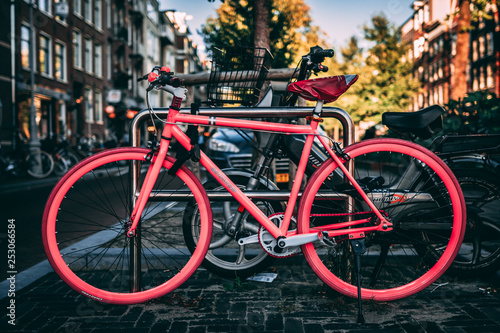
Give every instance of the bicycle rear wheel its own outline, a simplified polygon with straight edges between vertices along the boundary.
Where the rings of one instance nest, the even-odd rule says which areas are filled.
[[[172,166],[174,159],[167,156],[151,194],[158,196],[164,190],[162,199],[150,198],[146,205],[134,238],[127,237],[130,215],[133,207],[132,194],[140,190],[150,164],[144,160],[148,150],[139,148],[118,148],[106,151],[85,159],[67,173],[56,186],[49,198],[45,209],[42,229],[45,251],[52,266],[62,279],[74,289],[87,297],[104,302],[119,304],[130,304],[142,302],[161,296],[173,290],[189,278],[201,263],[210,244],[211,226],[211,212],[208,199],[200,182],[185,166],[173,176],[168,175],[166,169]],[[196,201],[200,216],[199,239],[195,250],[191,253],[184,244],[182,229],[182,218],[187,202]],[[137,176],[138,190],[132,193],[133,175]],[[139,165],[136,170],[131,168],[133,161]]]
[[[345,148],[354,163],[354,176],[378,209],[385,214],[394,227],[391,231],[366,233],[364,240],[367,250],[361,257],[361,274],[362,298],[384,301],[393,300],[409,296],[427,287],[444,273],[451,264],[459,249],[465,231],[465,205],[459,185],[452,173],[440,159],[429,151],[413,143],[395,139],[372,139]],[[337,165],[331,159],[315,172],[305,190],[299,210],[298,233],[308,233],[311,229],[351,220],[370,219],[364,226],[377,224],[377,218],[349,183],[331,186],[329,182],[330,175],[334,172],[342,174]],[[352,297],[357,297],[357,278],[355,260],[348,239],[348,228],[345,235],[335,237],[335,242],[315,242],[302,246],[305,257],[317,275],[328,285],[339,292]],[[330,198],[325,195],[335,193],[345,197]]]

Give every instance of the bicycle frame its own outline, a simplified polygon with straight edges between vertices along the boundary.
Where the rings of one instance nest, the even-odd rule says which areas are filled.
[[[234,127],[246,129],[277,132],[288,135],[293,134],[303,134],[307,135],[306,141],[297,170],[284,218],[281,227],[276,226],[210,159],[202,151],[200,162],[213,177],[241,204],[240,209],[245,208],[275,239],[284,238],[284,247],[302,245],[319,239],[324,235],[322,230],[329,229],[349,228],[359,224],[366,223],[367,219],[357,220],[329,226],[322,226],[321,230],[316,230],[306,235],[296,235],[295,232],[288,233],[293,211],[296,204],[305,169],[315,135],[316,136],[367,204],[375,213],[380,222],[376,226],[350,229],[346,230],[331,230],[327,232],[329,237],[346,234],[375,231],[389,231],[392,225],[384,217],[355,180],[344,165],[344,161],[332,150],[325,139],[321,137],[317,130],[318,120],[311,121],[310,125],[294,125],[279,123],[237,119],[180,114],[175,108],[170,108],[157,155],[150,166],[130,219],[132,223],[128,235],[133,238],[145,205],[149,197],[168,151],[169,141],[174,137],[186,150],[191,150],[192,146],[190,140],[175,123],[227,127]],[[323,103],[318,102],[315,109],[315,114],[320,115]]]

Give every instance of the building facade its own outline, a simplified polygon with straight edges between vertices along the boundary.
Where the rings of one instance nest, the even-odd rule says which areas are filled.
[[[457,10],[458,0],[425,0],[413,2],[414,13],[401,27],[402,40],[411,45],[408,56],[414,63],[414,77],[418,78],[422,85],[422,90],[414,97],[411,109],[418,110],[424,107],[435,104],[443,105],[449,102],[452,88],[451,84],[453,75],[458,75],[454,69],[454,59],[456,52],[457,24],[456,16],[451,15]],[[473,23],[474,28],[470,33],[469,62],[467,74],[468,91],[487,90],[500,94],[498,57],[500,50],[498,12],[497,8],[493,6],[488,8],[492,18]]]
[[[154,65],[165,65],[177,68],[177,52],[175,39],[179,33],[188,39],[189,30],[179,31],[179,27],[169,19],[165,12],[160,12],[157,0],[15,0],[0,2],[1,30],[9,33],[0,35],[0,58],[4,64],[0,70],[1,140],[2,149],[12,147],[17,135],[28,140],[30,136],[29,123],[32,102],[35,107],[38,138],[61,136],[74,140],[80,136],[94,137],[100,142],[112,139],[119,141],[128,130],[129,118],[137,111],[145,107],[144,94],[145,83],[139,83],[135,80],[150,71]],[[187,44],[181,51],[192,55],[187,61],[187,66],[198,70],[202,68],[196,54],[196,46]],[[31,102],[31,78],[34,74],[35,99]],[[163,28],[169,27],[170,42],[165,41]],[[160,105],[160,99],[157,94],[155,105]],[[33,53],[34,65],[30,60]]]

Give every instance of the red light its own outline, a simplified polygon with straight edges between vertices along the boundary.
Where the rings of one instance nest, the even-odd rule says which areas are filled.
[[[139,112],[131,110],[127,110],[126,117],[129,119],[135,118],[133,117]]]
[[[81,103],[81,99],[79,97],[77,100],[76,98],[76,103],[79,104]]]
[[[114,113],[109,113],[108,116],[110,119],[114,119],[116,116],[116,114]]]
[[[110,105],[109,105],[105,108],[105,112],[109,114],[113,113],[114,111],[114,106]]]

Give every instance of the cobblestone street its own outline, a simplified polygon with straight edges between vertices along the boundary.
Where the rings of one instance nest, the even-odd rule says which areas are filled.
[[[393,302],[363,302],[366,324],[356,324],[357,303],[355,299],[340,297],[334,292],[323,286],[300,255],[294,258],[277,261],[274,268],[278,276],[272,283],[227,280],[216,277],[204,270],[200,270],[180,288],[173,293],[148,303],[128,306],[102,304],[83,297],[71,289],[53,272],[16,293],[15,300],[16,327],[7,323],[9,318],[4,315],[0,328],[2,332],[90,332],[94,333],[133,332],[363,332],[385,331],[390,332],[500,332],[500,298],[494,287],[494,281],[466,280],[444,277],[438,283],[411,297]],[[0,307],[5,310],[9,304],[5,297],[0,303]]]

